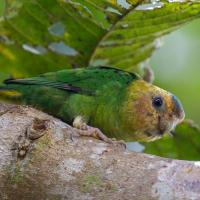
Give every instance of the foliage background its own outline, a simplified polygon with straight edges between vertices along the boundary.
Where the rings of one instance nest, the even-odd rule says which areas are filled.
[[[176,2],[172,4],[164,0],[166,6],[162,9],[156,9],[155,12],[137,13],[131,12],[128,18],[116,25],[107,36],[102,39],[100,47],[98,41],[117,20],[121,19],[118,11],[126,15],[126,9],[119,8],[113,0],[95,1],[98,5],[94,10],[93,21],[88,20],[89,14],[86,5],[86,1],[76,0],[72,10],[70,4],[74,1],[65,1],[59,0],[55,1],[49,0],[27,1],[7,0],[7,3],[11,6],[7,20],[1,20],[2,25],[0,31],[2,35],[10,36],[18,43],[9,46],[4,43],[9,42],[4,36],[0,38],[2,45],[0,45],[0,60],[1,68],[0,79],[3,79],[11,71],[17,76],[31,76],[39,73],[72,67],[74,63],[79,66],[87,64],[97,58],[98,62],[94,63],[103,65],[105,60],[109,60],[109,64],[126,69],[130,66],[134,66],[131,70],[138,71],[139,68],[137,64],[150,56],[155,47],[154,39],[173,30],[180,24],[198,17],[200,4],[196,3],[192,4],[182,3]],[[198,71],[200,42],[199,38],[200,28],[200,20],[196,20],[177,31],[163,38],[163,47],[156,51],[149,61],[155,72],[155,84],[176,94],[182,101],[186,112],[186,117],[194,120],[200,124],[200,108],[199,104],[200,96],[200,83]],[[142,144],[132,143],[129,147],[135,150],[167,157],[191,160],[200,160],[200,130],[197,126],[190,122],[185,122],[177,127],[175,137],[173,138],[166,137],[161,140],[151,143]],[[77,57],[73,57],[74,51],[65,47],[65,52],[68,56],[62,55],[58,55],[58,48],[57,52],[49,51],[49,42],[56,42],[60,40],[64,40],[74,48],[78,48],[79,53]],[[48,53],[44,55],[34,55],[22,48],[27,41],[32,47],[32,51],[37,49],[41,43],[48,49]],[[66,33],[57,34],[54,25],[54,33],[50,35],[49,27],[59,21],[64,22],[67,29]],[[42,3],[42,9],[50,8],[50,12],[44,12],[36,6],[37,2]],[[0,17],[2,14],[4,6],[4,1],[0,0]],[[134,41],[131,45],[123,45],[130,39]],[[135,5],[141,0],[128,0]],[[83,18],[79,19],[77,12],[80,12]],[[95,44],[99,46],[95,52],[95,48]],[[110,23],[105,19],[110,17]],[[73,19],[79,24],[73,24]],[[64,2],[65,9],[61,8]],[[20,9],[23,2],[25,6]],[[87,0],[90,4],[94,1]],[[130,26],[126,26],[127,20]],[[81,31],[77,31],[80,27],[82,27]],[[12,59],[6,59],[6,55]],[[120,47],[116,52],[116,47]],[[91,56],[91,52],[96,54]],[[118,37],[121,33],[122,38]],[[70,58],[69,53],[72,54]]]

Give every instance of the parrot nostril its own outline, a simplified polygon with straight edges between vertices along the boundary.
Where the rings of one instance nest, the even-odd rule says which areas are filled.
[[[185,115],[183,107],[181,103],[176,96],[172,95],[173,109],[173,113],[178,119],[183,120],[184,119]]]

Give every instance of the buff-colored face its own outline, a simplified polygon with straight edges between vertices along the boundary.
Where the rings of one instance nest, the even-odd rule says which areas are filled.
[[[134,135],[138,140],[149,141],[157,139],[163,136],[164,133],[168,133],[175,128],[175,126],[183,120],[185,116],[183,108],[179,100],[175,96],[168,92],[155,86],[148,83],[142,80],[138,80],[129,87],[129,91],[128,96],[129,101],[126,103],[127,108],[126,112],[128,112],[130,116],[127,120],[127,124],[131,125],[134,132]]]

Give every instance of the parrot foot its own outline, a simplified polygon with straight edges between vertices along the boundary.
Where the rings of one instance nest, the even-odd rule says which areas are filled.
[[[108,138],[105,134],[104,135],[100,129],[93,127],[90,126],[83,122],[82,118],[80,117],[78,117],[74,119],[73,126],[76,131],[77,131],[80,136],[86,136],[91,137],[102,140],[103,141],[110,144],[117,146],[119,145],[124,147],[125,149],[126,147],[126,145],[124,141],[123,140],[119,140],[119,141],[114,138]]]

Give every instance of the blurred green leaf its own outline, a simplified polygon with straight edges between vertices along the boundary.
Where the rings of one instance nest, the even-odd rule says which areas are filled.
[[[97,0],[31,0],[6,0],[6,6],[4,19],[0,25],[0,60],[1,72],[7,74],[12,74],[15,76],[31,76],[37,74],[66,68],[85,67],[89,64],[98,65],[102,64],[114,66],[130,70],[138,71],[138,64],[148,58],[159,44],[159,37],[173,30],[182,24],[200,16],[200,3],[196,2],[175,3],[163,2],[144,4],[137,7],[141,0],[118,1],[114,0],[105,0],[101,1]]]
[[[3,14],[5,6],[5,1],[4,0],[0,0],[0,19],[3,15]]]
[[[132,11],[123,17],[123,19],[118,21],[112,28],[103,38],[98,45],[92,57],[92,61],[96,59],[103,59],[108,60],[108,64],[121,68],[128,69],[130,68],[130,70],[135,67],[139,63],[150,57],[152,53],[155,48],[160,46],[160,41],[155,39],[172,31],[182,24],[189,20],[189,21],[199,16],[200,12],[199,8],[200,4],[191,4],[187,3],[183,4],[177,3],[163,3],[159,2],[157,6],[164,6],[161,8],[155,9],[151,11],[144,11],[140,10]]]
[[[157,141],[148,143],[144,143],[145,148],[144,152],[165,157],[174,158],[174,159],[191,160],[200,160],[200,130],[193,122],[189,121],[184,121],[182,124],[178,125],[175,131],[174,136],[173,138],[167,136]]]

